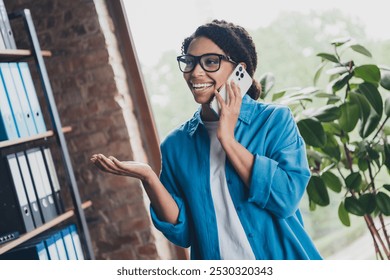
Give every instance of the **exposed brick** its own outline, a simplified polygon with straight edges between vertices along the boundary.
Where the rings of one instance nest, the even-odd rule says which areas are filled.
[[[46,66],[62,125],[71,125],[73,130],[65,136],[82,200],[90,199],[94,205],[85,211],[95,254],[97,259],[158,259],[148,208],[144,203],[143,191],[138,179],[117,176],[101,172],[88,161],[93,153],[111,154],[122,160],[132,160],[137,155],[144,153],[142,144],[131,138],[140,135],[136,117],[134,113],[130,90],[133,88],[125,74],[112,23],[107,12],[99,13],[96,8],[106,4],[104,0],[72,0],[68,1],[58,0],[4,0],[5,4],[9,12],[26,8],[30,9],[42,49],[52,50],[52,57],[45,59]],[[15,23],[13,26],[18,48],[28,48],[30,44],[26,38],[22,23]],[[71,207],[68,183],[64,181],[65,172],[59,168],[58,173],[60,180],[64,182],[63,193],[66,205]],[[31,67],[39,99],[44,100],[36,71]],[[43,104],[45,120],[49,120],[47,109]],[[105,24],[99,25],[103,22],[99,16],[106,17]],[[48,122],[47,127],[52,127]]]

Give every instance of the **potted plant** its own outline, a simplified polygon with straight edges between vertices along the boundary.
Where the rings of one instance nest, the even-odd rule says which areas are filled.
[[[352,39],[346,38],[332,41],[333,53],[318,53],[321,62],[314,75],[314,86],[296,89],[287,89],[273,94],[272,100],[289,106],[295,116],[299,130],[306,143],[307,149],[307,155],[312,175],[307,187],[310,209],[315,210],[317,205],[324,207],[330,205],[329,190],[343,195],[338,208],[338,217],[345,226],[350,226],[350,215],[355,215],[363,218],[372,237],[376,255],[378,259],[390,259],[390,226],[386,225],[386,216],[390,216],[390,128],[387,124],[390,117],[390,68],[373,64],[366,64],[358,65],[355,59],[345,58],[350,55],[371,57],[371,53],[362,45],[354,43]],[[260,79],[264,90],[263,99],[268,94],[274,83],[274,79],[271,74],[266,74]],[[323,89],[317,85],[319,80],[324,79],[325,75],[330,76]]]

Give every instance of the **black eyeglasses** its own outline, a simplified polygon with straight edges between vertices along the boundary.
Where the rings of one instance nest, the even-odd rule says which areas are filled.
[[[225,60],[235,64],[238,64],[228,56],[220,54],[211,53],[207,53],[200,56],[194,56],[189,54],[178,56],[177,59],[180,69],[183,73],[187,73],[193,71],[197,64],[199,63],[203,70],[207,72],[215,72],[219,70],[221,65],[221,60]]]

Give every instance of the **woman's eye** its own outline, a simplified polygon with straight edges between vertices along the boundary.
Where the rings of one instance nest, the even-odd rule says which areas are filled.
[[[211,65],[209,66],[216,65],[219,63],[218,60],[214,59],[207,59],[205,63],[207,65]]]

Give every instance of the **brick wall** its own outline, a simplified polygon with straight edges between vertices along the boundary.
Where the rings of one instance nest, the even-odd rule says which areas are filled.
[[[121,159],[147,161],[142,145],[142,138],[139,131],[139,124],[133,110],[133,105],[126,78],[109,14],[104,0],[5,0],[6,9],[10,12],[23,8],[30,8],[42,49],[52,50],[53,56],[45,59],[47,69],[61,120],[63,126],[72,126],[72,132],[66,135],[67,142],[82,200],[92,200],[93,206],[85,212],[95,253],[97,259],[159,259],[162,255],[156,242],[156,234],[149,217],[148,202],[144,200],[144,194],[138,180],[99,173],[89,162],[90,156],[95,153],[102,153],[115,156]],[[17,24],[14,31],[18,46],[23,49],[25,40]],[[170,246],[164,248],[164,258],[170,258]]]

